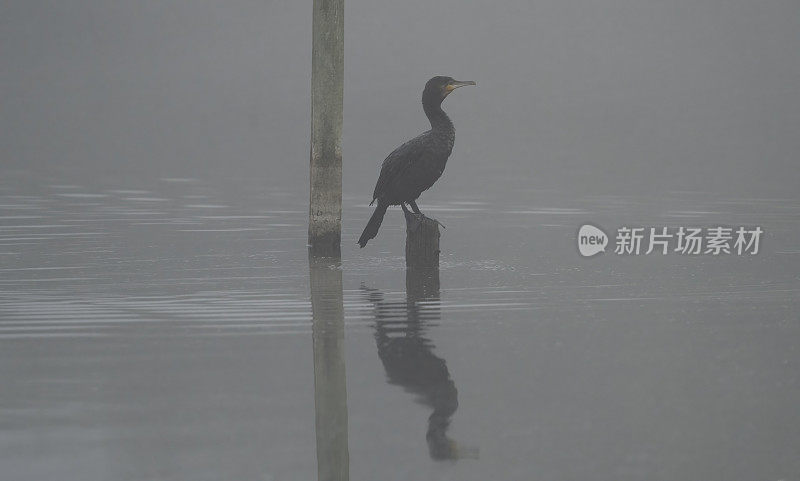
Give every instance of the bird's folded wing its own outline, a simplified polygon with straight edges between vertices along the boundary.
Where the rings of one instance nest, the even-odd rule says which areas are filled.
[[[419,136],[403,144],[395,150],[384,160],[378,180],[376,184],[373,196],[373,201],[393,191],[393,187],[404,178],[407,171],[423,155],[425,144],[423,136]]]

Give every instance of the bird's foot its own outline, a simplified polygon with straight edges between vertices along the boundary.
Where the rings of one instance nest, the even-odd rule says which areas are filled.
[[[436,219],[431,218],[429,219],[433,221],[437,224],[444,229],[446,229],[446,227],[440,222]]]
[[[412,231],[416,231],[422,223],[424,217],[420,214],[413,213],[408,211],[404,211],[405,216],[406,218],[407,228]]]
[[[442,223],[437,220],[433,218],[428,217],[420,212],[419,213],[405,212],[406,217],[408,225],[411,230],[415,230],[426,220],[434,222],[443,228],[446,228]]]
[[[436,219],[429,217],[426,216],[420,212],[420,213],[417,214],[419,215],[421,220],[426,220],[426,219],[436,223],[437,224],[441,227],[444,228],[446,228],[443,224]]]

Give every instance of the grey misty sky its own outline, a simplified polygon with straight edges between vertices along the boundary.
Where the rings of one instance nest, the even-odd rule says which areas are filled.
[[[478,185],[486,172],[498,172],[536,187],[590,188],[597,190],[640,189],[734,190],[755,195],[794,192],[800,180],[796,167],[800,141],[800,1],[678,0],[407,1],[403,2],[349,0],[346,4],[345,171],[345,191],[371,191],[376,165],[398,144],[427,128],[418,99],[425,80],[436,73],[479,82],[477,87],[456,92],[444,103],[458,130],[453,160],[462,164],[460,185]],[[0,161],[3,165],[106,173],[146,171],[178,173],[219,170],[259,171],[306,188],[309,118],[311,2],[164,0],[154,1],[1,1],[0,5]]]

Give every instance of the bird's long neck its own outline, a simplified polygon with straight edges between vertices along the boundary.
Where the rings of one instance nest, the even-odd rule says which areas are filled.
[[[428,102],[423,98],[423,107],[426,115],[431,123],[431,127],[434,132],[439,132],[450,133],[454,132],[454,125],[448,116],[441,107],[441,102]]]

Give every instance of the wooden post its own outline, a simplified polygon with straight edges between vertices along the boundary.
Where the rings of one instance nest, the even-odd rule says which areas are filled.
[[[348,419],[345,364],[344,355],[344,317],[341,263],[339,257],[325,258],[309,255],[312,314],[312,331],[314,367],[315,422],[318,481],[347,481],[349,476]]]
[[[438,268],[439,264],[439,241],[440,237],[439,224],[436,220],[411,214],[406,214],[406,221],[407,234],[406,243],[406,266],[417,268]]]
[[[339,247],[341,240],[342,164],[341,139],[343,99],[343,77],[344,49],[343,38],[344,0],[313,0],[312,58],[311,123],[309,237],[310,250],[317,255],[330,255]]]
[[[434,266],[407,266],[406,275],[406,295],[408,303],[413,304],[419,301],[439,300],[440,294],[440,277],[438,264]],[[439,314],[438,309],[434,314]]]

